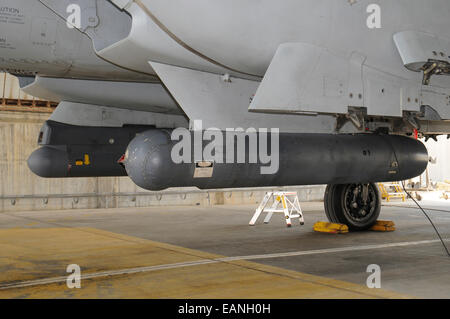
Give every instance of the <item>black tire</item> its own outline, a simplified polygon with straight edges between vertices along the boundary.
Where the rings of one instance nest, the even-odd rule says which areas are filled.
[[[336,187],[340,185],[336,185],[332,184],[334,185],[328,185],[326,188],[324,199],[325,212],[327,217],[330,222],[334,223],[338,223],[338,221],[336,217],[334,212],[335,202]]]
[[[344,184],[328,185],[325,192],[324,200],[325,212],[330,222],[344,224],[348,226],[351,231],[361,231],[366,230],[372,227],[378,219],[381,209],[381,195],[377,184],[373,183],[369,183],[367,188],[368,192],[367,200],[365,203],[362,198],[361,193],[363,186],[362,184]]]

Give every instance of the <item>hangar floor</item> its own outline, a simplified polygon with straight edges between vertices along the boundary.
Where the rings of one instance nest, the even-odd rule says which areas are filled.
[[[275,215],[269,225],[259,224],[251,228],[248,224],[256,205],[200,207],[165,207],[121,209],[18,212],[0,214],[0,298],[404,298],[450,298],[450,261],[425,217],[409,202],[405,204],[394,202],[383,208],[381,219],[396,221],[397,231],[390,233],[365,232],[334,235],[312,232],[314,222],[325,219],[321,203],[302,203],[306,221],[305,226],[286,227],[284,219]],[[450,238],[450,213],[438,210],[450,210],[450,202],[422,202],[423,206],[434,209],[430,214],[444,238]],[[69,289],[66,285],[66,267],[70,264],[80,264],[83,276],[81,289]],[[368,264],[378,264],[381,268],[381,289],[368,289],[366,285]]]

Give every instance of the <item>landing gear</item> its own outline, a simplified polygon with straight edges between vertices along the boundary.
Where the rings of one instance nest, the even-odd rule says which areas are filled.
[[[380,192],[377,185],[373,183],[367,183],[365,184],[338,184],[328,185],[325,192],[324,200],[325,212],[330,222],[344,224],[348,226],[350,230],[357,231],[367,230],[374,225],[378,218],[381,208],[381,199]]]

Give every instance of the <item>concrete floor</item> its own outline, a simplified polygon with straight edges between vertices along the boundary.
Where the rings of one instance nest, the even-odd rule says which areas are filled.
[[[338,235],[316,233],[311,229],[316,221],[325,220],[322,203],[303,203],[306,225],[287,228],[282,217],[275,215],[269,225],[247,226],[256,205],[201,207],[169,207],[0,213],[0,298],[209,298],[400,298],[404,297],[435,298],[450,298],[450,261],[429,223],[413,203],[392,202],[383,207],[381,219],[395,221],[397,230],[390,233],[367,232]],[[444,238],[450,238],[450,200],[420,202],[424,207],[431,208],[430,215]],[[70,264],[79,264],[83,275],[92,275],[91,279],[82,279],[82,289],[68,289],[65,283],[66,267]],[[366,288],[367,267],[370,263],[381,266],[381,289]],[[223,256],[240,258],[223,260]]]

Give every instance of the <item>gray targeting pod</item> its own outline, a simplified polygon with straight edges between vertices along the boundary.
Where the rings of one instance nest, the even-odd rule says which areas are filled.
[[[310,134],[297,134],[283,133],[279,134],[279,149],[271,149],[270,144],[266,147],[271,157],[278,160],[278,170],[273,174],[261,174],[261,168],[266,167],[268,163],[262,163],[259,157],[255,163],[247,161],[256,151],[246,142],[244,149],[239,149],[236,145],[232,146],[235,157],[239,150],[245,152],[246,163],[235,161],[231,163],[226,160],[227,149],[225,133],[222,141],[216,141],[218,145],[225,146],[220,153],[222,157],[213,161],[209,159],[199,163],[194,160],[194,143],[189,149],[192,159],[187,163],[177,164],[172,158],[172,149],[178,141],[171,141],[171,130],[153,129],[140,134],[131,141],[127,149],[124,163],[128,176],[139,186],[148,190],[160,190],[172,187],[180,187],[195,186],[202,189],[302,185],[333,184],[343,184],[398,181],[416,177],[426,169],[428,162],[428,153],[423,143],[408,137],[370,134],[350,135]],[[197,174],[200,164],[206,164],[211,161],[210,174]],[[256,142],[260,146],[261,137],[258,132]],[[210,142],[202,141],[202,150]],[[191,142],[195,140],[191,132]],[[252,140],[243,138],[245,142]]]

